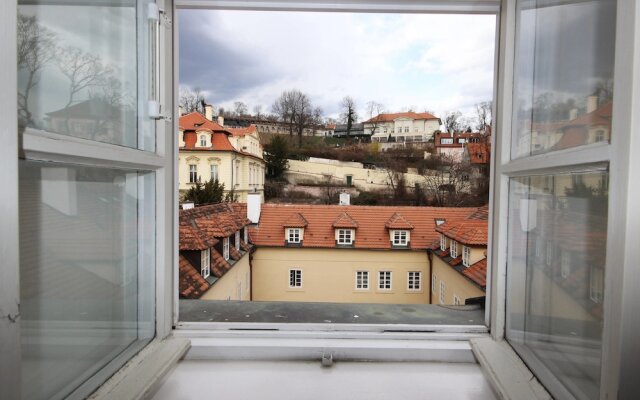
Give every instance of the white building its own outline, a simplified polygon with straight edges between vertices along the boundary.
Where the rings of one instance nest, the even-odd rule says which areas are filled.
[[[402,112],[404,113],[395,113],[381,114],[364,122],[364,128],[365,134],[371,135],[371,141],[375,143],[405,143],[426,142],[432,139],[435,131],[440,129],[441,119],[429,113]]]

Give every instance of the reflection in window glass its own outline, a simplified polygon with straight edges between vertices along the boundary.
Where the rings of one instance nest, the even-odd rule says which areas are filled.
[[[148,150],[155,150],[153,121],[138,114],[138,89],[147,98],[146,79],[137,80],[139,72],[148,73],[147,61],[137,56],[148,52],[137,49],[137,43],[147,47],[149,38],[146,18],[140,18],[141,24],[137,21],[136,1],[111,0],[77,5],[71,2],[18,1],[18,103],[20,132],[30,128],[92,140]],[[138,117],[142,121],[138,130]]]
[[[65,397],[121,354],[134,351],[154,335],[155,261],[154,175],[131,171],[23,161],[20,165],[20,300],[22,349],[22,393],[24,399],[45,399]]]
[[[604,280],[608,193],[602,187],[601,182],[608,179],[606,171],[554,175],[552,188],[547,188],[547,176],[514,177],[510,183],[509,213],[508,340],[537,374],[551,374],[544,382],[556,381],[548,388],[556,398],[567,398],[567,392],[579,399],[595,399],[599,397],[600,368],[603,313],[602,297]],[[538,246],[546,247],[544,253]]]
[[[518,23],[514,94],[512,156],[514,158],[580,146],[609,140],[611,132],[616,2],[612,0],[564,2],[549,6],[548,2],[518,1]]]

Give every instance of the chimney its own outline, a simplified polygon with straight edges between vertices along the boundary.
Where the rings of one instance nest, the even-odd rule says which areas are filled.
[[[350,194],[348,193],[340,193],[339,200],[339,205],[347,206],[350,205]]]
[[[178,117],[182,116],[184,113],[184,108],[181,106],[179,106],[178,109]]]
[[[592,112],[596,110],[598,106],[598,96],[594,95],[592,95],[587,97],[586,112],[588,113]]]
[[[261,211],[261,193],[247,193],[247,217],[251,222],[255,224],[259,223]]]
[[[224,127],[224,117],[223,115],[219,115],[217,118],[217,121],[219,125]]]
[[[572,108],[569,113],[569,120],[573,120],[577,118],[578,116],[578,109],[576,108]]]
[[[205,116],[207,120],[213,121],[213,106],[209,104],[205,104],[204,106],[205,112]]]

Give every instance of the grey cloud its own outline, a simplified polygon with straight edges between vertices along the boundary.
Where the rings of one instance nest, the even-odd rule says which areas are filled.
[[[253,49],[247,48],[233,48],[233,41],[220,35],[219,39],[215,37],[217,21],[221,16],[215,14],[190,11],[180,11],[179,15],[180,31],[179,37],[180,65],[180,84],[192,87],[198,87],[203,90],[212,93],[207,100],[214,103],[220,103],[233,100],[249,90],[278,79],[280,75],[266,64],[258,64],[256,59],[250,55]]]

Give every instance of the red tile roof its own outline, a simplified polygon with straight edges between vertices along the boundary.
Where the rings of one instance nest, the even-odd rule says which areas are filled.
[[[334,228],[355,229],[358,227],[358,224],[348,213],[344,212],[334,221],[333,226]]]
[[[186,224],[197,227],[206,237],[212,238],[221,238],[228,237],[251,223],[244,214],[237,213],[231,203],[220,203],[184,210],[180,210],[179,216],[181,225]],[[180,238],[182,242],[182,235]]]
[[[205,116],[198,112],[193,112],[184,115],[179,118],[179,128],[186,131],[194,131],[199,128],[208,129],[212,131],[225,131],[225,128],[215,122],[208,120]]]
[[[359,225],[356,231],[354,248],[371,249],[391,249],[388,227],[385,226],[396,213],[400,215],[405,222],[413,226],[410,240],[412,249],[425,249],[440,236],[434,229],[434,219],[444,219],[451,222],[463,220],[477,208],[427,207],[364,206],[264,204],[262,208],[260,222],[256,228],[250,228],[251,240],[256,246],[284,246],[285,225],[287,220],[298,213],[307,223],[305,229],[302,247],[313,247],[336,248],[334,224],[342,214],[346,213]],[[399,218],[393,219],[399,223]]]
[[[385,227],[389,229],[402,229],[402,230],[406,229],[411,230],[415,227],[410,223],[400,214],[396,211],[391,217],[385,224]]]
[[[303,228],[307,226],[308,225],[308,221],[299,213],[295,213],[291,215],[283,222],[282,226],[288,228]]]
[[[436,227],[436,231],[454,240],[463,244],[476,246],[487,245],[488,231],[488,224],[486,220],[474,219],[469,219],[462,221],[448,221]]]
[[[210,287],[209,283],[203,278],[195,267],[184,257],[180,254],[179,259],[179,290],[181,298],[196,299],[201,297]]]
[[[466,268],[462,272],[462,274],[483,288],[487,287],[486,286],[487,264],[486,258],[477,262]]]
[[[247,135],[251,135],[257,132],[257,127],[253,124],[251,124],[251,125],[247,127],[237,128],[227,128],[226,130],[230,132],[232,136],[243,137]]]
[[[429,113],[401,112],[403,113],[384,113],[365,121],[365,123],[372,122],[390,122],[396,119],[401,118],[408,118],[418,120],[439,120],[439,118]]]
[[[179,226],[179,250],[204,250],[212,247],[219,242],[213,237],[208,236],[203,232],[200,229],[194,221],[190,219],[181,219]]]

